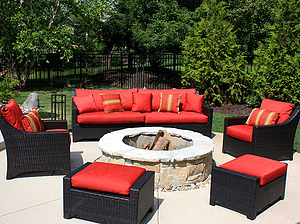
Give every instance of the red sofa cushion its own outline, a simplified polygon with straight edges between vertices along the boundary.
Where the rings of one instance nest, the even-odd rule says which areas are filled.
[[[24,131],[24,127],[21,121],[22,117],[23,117],[23,113],[20,108],[16,101],[13,99],[11,99],[8,103],[8,104],[2,107],[1,112],[2,117],[11,125],[16,128]]]
[[[269,99],[263,99],[262,103],[261,104],[260,109],[265,109],[279,113],[279,118],[277,122],[277,123],[281,123],[287,120],[290,116],[294,106],[295,106],[294,104],[286,102],[277,101]]]
[[[186,111],[190,111],[195,112],[202,113],[202,108],[204,100],[204,96],[206,95],[202,95],[192,94],[188,93],[187,95],[186,93],[186,99],[185,106],[184,110]]]
[[[237,139],[248,142],[252,142],[253,126],[247,125],[231,125],[233,126],[228,126],[227,129],[226,133],[230,136]]]
[[[184,110],[186,99],[186,94],[188,93],[192,94],[196,94],[196,89],[138,89],[139,92],[144,93],[152,93],[152,111],[158,111],[158,110],[160,106],[161,93],[170,94],[176,93],[177,94],[181,94],[180,106],[180,110]]]
[[[142,123],[145,121],[144,114],[137,112],[126,111],[122,112],[106,113],[104,111],[100,111],[98,112],[93,112],[81,114],[78,115],[77,118],[78,123],[83,124],[119,124],[138,123]]]
[[[96,105],[99,111],[103,111],[104,109],[103,103],[101,98],[100,94],[106,94],[119,93],[120,95],[122,106],[124,110],[131,111],[132,109],[132,93],[137,92],[138,89],[136,88],[132,88],[134,89],[126,89],[106,90],[100,90],[80,89],[75,89],[76,91],[76,95],[79,96],[90,95],[92,94],[94,98],[95,102]]]
[[[150,93],[132,93],[132,98],[133,102],[132,109],[133,112],[151,112],[152,104],[152,94]]]
[[[22,120],[23,126],[24,124],[24,129],[25,131],[34,132],[39,132],[44,130],[44,126],[42,121],[39,115],[37,110],[34,107],[31,112],[26,115],[23,116]]]
[[[92,112],[98,111],[98,110],[95,104],[94,99],[92,95],[88,95],[84,96],[74,96],[72,97],[75,104],[76,105],[79,112],[79,113],[83,113]]]
[[[266,158],[258,156],[247,154],[232,160],[220,166],[220,167],[238,172],[261,178],[260,179],[260,185],[264,185],[279,177],[283,175],[287,172],[287,164],[281,162]]]
[[[103,102],[104,110],[105,113],[118,112],[123,112],[124,110],[121,103],[120,94],[118,93],[115,93],[111,94],[101,94],[102,102]]]
[[[73,187],[92,190],[105,192],[125,195],[129,195],[130,191],[130,187],[147,171],[143,168],[133,166],[129,166],[117,164],[97,162],[95,162],[90,165],[81,171],[74,175],[71,179],[71,183]]]
[[[262,109],[256,108],[254,109],[253,109],[248,118],[245,124],[255,126],[261,125],[265,125],[276,124],[277,121],[279,116],[278,113],[266,109]]]
[[[152,124],[161,124],[180,123],[207,123],[209,118],[205,115],[201,113],[181,111],[180,113],[160,112],[153,111],[155,112],[146,113],[145,116],[145,123]]]
[[[180,94],[173,93],[171,94],[161,93],[160,106],[158,110],[160,112],[170,112],[179,113],[179,108],[181,96]]]

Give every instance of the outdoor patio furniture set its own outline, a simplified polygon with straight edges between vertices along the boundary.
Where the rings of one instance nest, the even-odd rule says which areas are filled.
[[[70,173],[70,136],[67,130],[66,121],[49,121],[41,120],[36,110],[32,110],[29,114],[24,115],[16,101],[12,100],[6,105],[1,107],[0,126],[5,141],[7,158],[7,179],[11,179],[20,175],[41,174],[67,174],[63,179],[64,215],[65,219],[75,217],[98,222],[131,223],[139,223],[147,213],[154,209],[154,172],[138,167],[97,162],[85,164]],[[256,216],[270,205],[284,198],[287,164],[275,160],[293,159],[293,146],[295,134],[300,115],[300,108],[295,108],[293,104],[264,99],[260,107],[253,110],[249,117],[226,118],[224,126],[223,152],[238,157],[218,167],[213,166],[210,199],[210,205],[218,204],[244,214],[250,219],[255,219]],[[163,126],[181,128],[196,131],[210,137],[212,136],[212,108],[203,105],[204,95],[197,95],[195,89],[183,90],[84,90],[80,89],[73,92],[72,124],[73,132],[73,141],[99,138],[106,133],[127,127],[152,126]],[[123,173],[116,177],[115,173]]]

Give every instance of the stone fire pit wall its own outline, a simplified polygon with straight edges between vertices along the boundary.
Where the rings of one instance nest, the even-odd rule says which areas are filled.
[[[191,184],[205,180],[211,172],[212,166],[212,152],[214,147],[213,142],[211,139],[196,132],[172,128],[156,127],[144,127],[140,128],[130,128],[112,132],[105,135],[101,138],[98,145],[103,154],[99,161],[119,164],[132,165],[146,168],[148,170],[155,171],[155,182],[157,187],[176,186],[182,186]],[[178,149],[171,151],[151,151],[133,147],[128,138],[142,135],[149,136],[155,136],[158,130],[166,130],[171,137],[175,137],[174,143],[179,139],[183,139],[183,143],[178,145],[184,145],[182,149]]]

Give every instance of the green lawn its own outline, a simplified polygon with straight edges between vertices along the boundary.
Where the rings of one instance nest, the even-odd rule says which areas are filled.
[[[68,128],[71,132],[72,127],[71,126],[72,113],[71,112],[71,100],[72,90],[71,88],[55,89],[51,88],[51,89],[43,91],[20,91],[19,90],[18,95],[15,99],[19,104],[21,104],[25,101],[27,97],[31,92],[35,92],[38,93],[39,97],[40,104],[40,108],[39,112],[42,119],[51,119],[51,94],[53,93],[62,94],[66,94],[67,100],[67,113],[66,113],[68,124]],[[213,132],[216,132],[223,133],[224,125],[224,118],[232,116],[233,115],[225,115],[217,113],[214,113],[213,120]],[[300,126],[298,126],[295,138],[294,149],[295,147],[296,151],[300,153]]]

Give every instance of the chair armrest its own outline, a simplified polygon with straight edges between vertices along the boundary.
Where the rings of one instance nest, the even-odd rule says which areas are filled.
[[[43,120],[43,125],[44,123],[45,130],[54,129],[67,129],[67,121],[65,120]]]

